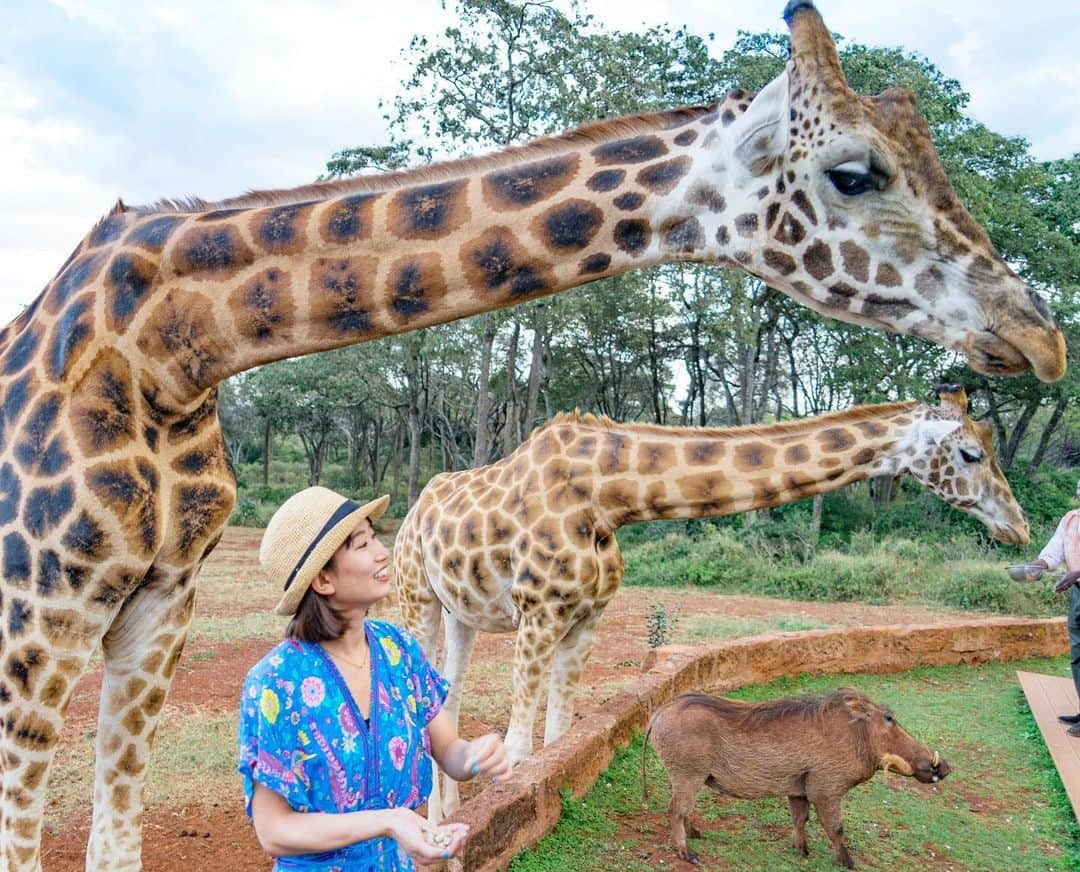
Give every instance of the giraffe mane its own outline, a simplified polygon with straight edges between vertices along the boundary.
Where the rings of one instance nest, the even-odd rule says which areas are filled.
[[[619,423],[606,416],[575,410],[571,412],[561,412],[552,417],[541,429],[567,425],[608,430],[631,430],[635,433],[669,437],[675,433],[684,435],[717,438],[775,437],[782,432],[790,433],[857,422],[886,415],[909,411],[919,404],[914,401],[898,402],[858,406],[850,409],[828,413],[812,418],[784,421],[766,425],[758,424],[721,428],[715,427],[671,426],[645,422]]]
[[[138,214],[173,213],[194,213],[219,209],[237,209],[274,205],[288,205],[328,199],[336,196],[360,193],[381,193],[412,185],[443,181],[557,154],[566,149],[602,143],[613,138],[627,137],[655,131],[658,123],[665,129],[673,129],[693,121],[717,107],[714,103],[590,122],[560,134],[540,138],[490,154],[444,161],[429,165],[373,175],[329,181],[322,181],[287,189],[254,190],[238,196],[216,201],[209,201],[197,197],[161,199],[149,205],[133,207]]]

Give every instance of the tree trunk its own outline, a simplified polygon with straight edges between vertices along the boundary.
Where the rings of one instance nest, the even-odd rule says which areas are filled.
[[[495,318],[487,317],[482,337],[479,380],[477,398],[472,467],[478,467],[487,464],[490,449],[489,416],[491,404],[490,385],[490,371],[492,351],[496,330]]]
[[[263,443],[263,471],[262,482],[264,486],[268,486],[269,480],[269,472],[271,460],[272,444],[272,425],[269,419],[264,422]]]
[[[533,429],[537,421],[537,414],[540,386],[542,373],[545,341],[545,333],[547,326],[547,310],[545,304],[541,304],[536,307],[536,312],[532,350],[532,359],[530,365],[525,412],[522,422],[522,438],[526,437]]]
[[[516,365],[516,357],[521,328],[519,320],[515,319],[513,330],[507,353],[507,393],[506,422],[503,437],[503,455],[509,455],[519,445],[523,438],[520,427],[520,411],[518,407],[518,399]]]
[[[812,499],[811,539],[813,548],[816,550],[819,545],[824,494],[818,493]]]
[[[1016,453],[1023,438],[1027,431],[1034,416],[1040,407],[1041,397],[1032,397],[1025,405],[1020,417],[1013,426],[1011,435],[1003,447],[999,461],[1003,470],[1011,469],[1014,462]]]
[[[1031,475],[1042,462],[1049,444],[1050,439],[1057,427],[1068,405],[1069,399],[1063,395],[1058,397],[1049,421],[1043,429],[1039,442],[1031,460],[1026,469],[1026,474]]]

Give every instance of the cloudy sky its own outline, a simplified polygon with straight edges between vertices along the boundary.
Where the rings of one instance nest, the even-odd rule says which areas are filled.
[[[282,187],[305,183],[322,171],[329,155],[342,147],[386,140],[377,100],[392,97],[407,71],[396,58],[413,33],[437,33],[452,20],[436,0],[170,0],[0,0],[0,325],[37,295],[88,229],[121,195],[128,204],[192,195],[215,199],[262,187]],[[905,47],[923,54],[972,94],[971,113],[997,132],[1025,137],[1040,160],[1080,152],[1080,14],[1059,0],[908,0],[899,4],[861,0],[817,0],[829,28],[863,44]],[[609,27],[627,30],[665,21],[714,36],[717,55],[731,45],[738,30],[781,29],[783,0],[587,0],[584,5]]]

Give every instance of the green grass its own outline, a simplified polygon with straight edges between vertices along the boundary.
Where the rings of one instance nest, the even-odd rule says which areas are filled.
[[[654,536],[630,535],[622,548],[626,567],[624,583],[674,587],[697,586],[721,592],[772,596],[811,601],[857,601],[875,604],[907,602],[983,611],[1038,616],[1062,614],[1063,600],[1052,593],[1052,584],[1011,582],[1002,568],[1019,557],[990,549],[977,540],[933,541],[906,538],[894,533],[882,537],[870,531],[854,534],[841,550],[823,549],[816,552],[791,545],[801,541],[786,534],[778,539],[768,528],[737,531],[730,526],[703,524],[689,530],[677,527],[659,528]]]
[[[898,674],[807,677],[743,689],[730,696],[753,701],[850,684],[893,708],[901,724],[924,743],[941,751],[955,771],[935,788],[899,776],[882,774],[849,792],[844,802],[844,823],[850,849],[859,868],[889,870],[923,867],[946,870],[1068,870],[1080,868],[1080,832],[1063,788],[1017,684],[1016,668],[1067,675],[1066,658],[970,667],[926,668]],[[512,861],[512,872],[595,872],[616,868],[623,872],[644,872],[675,863],[665,811],[669,795],[667,776],[651,748],[646,759],[651,795],[646,809],[641,800],[641,736],[628,748],[621,749],[589,795],[579,800],[565,798],[562,818],[551,836]],[[808,829],[810,859],[799,858],[790,848],[790,821],[785,801],[777,799],[742,801],[720,799],[703,789],[694,816],[705,837],[690,844],[702,857],[701,869],[836,870],[832,853],[812,811]]]
[[[757,635],[777,631],[787,632],[820,629],[827,629],[830,625],[799,616],[779,616],[773,619],[746,618],[731,616],[690,615],[681,617],[673,638],[674,643],[690,644]]]

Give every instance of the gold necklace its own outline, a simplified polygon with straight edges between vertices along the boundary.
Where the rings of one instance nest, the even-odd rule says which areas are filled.
[[[362,670],[368,668],[370,664],[370,647],[367,651],[368,655],[364,662],[360,663],[355,663],[337,653],[331,652],[331,656],[336,660],[339,660],[347,665],[351,666],[356,669]]]

